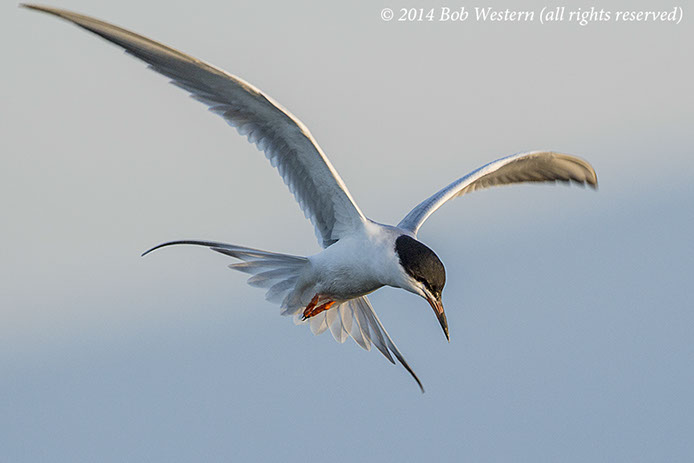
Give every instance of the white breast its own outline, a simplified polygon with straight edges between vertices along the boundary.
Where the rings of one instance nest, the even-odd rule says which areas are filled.
[[[314,280],[316,292],[338,301],[342,301],[365,295],[385,285],[398,286],[403,274],[395,249],[395,239],[404,232],[391,227],[384,226],[370,221],[361,233],[345,237],[320,253],[310,257],[311,268],[307,275],[307,280]]]

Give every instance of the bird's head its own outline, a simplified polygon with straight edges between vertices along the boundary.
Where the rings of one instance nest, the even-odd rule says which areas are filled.
[[[426,299],[434,311],[448,340],[450,340],[446,316],[441,300],[442,291],[444,287],[446,278],[443,264],[434,252],[422,243],[407,235],[401,235],[395,241],[395,251],[398,256],[400,265],[404,273],[404,283],[401,287]]]

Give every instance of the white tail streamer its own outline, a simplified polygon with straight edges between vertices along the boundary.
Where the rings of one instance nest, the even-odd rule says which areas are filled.
[[[241,261],[229,265],[229,268],[252,275],[247,281],[249,285],[266,289],[266,300],[280,304],[282,316],[293,316],[295,324],[308,324],[312,332],[317,335],[329,330],[336,341],[343,343],[350,337],[362,348],[369,351],[373,344],[391,363],[395,363],[393,356],[402,364],[413,377],[424,392],[422,384],[382,325],[367,297],[363,296],[339,303],[307,320],[302,318],[305,305],[302,301],[310,300],[313,294],[304,294],[305,290],[297,285],[303,272],[310,261],[304,257],[277,253],[217,242],[187,240],[170,242],[159,245],[145,252],[143,256],[159,248],[172,245],[183,244],[204,246],[222,254],[232,257]]]

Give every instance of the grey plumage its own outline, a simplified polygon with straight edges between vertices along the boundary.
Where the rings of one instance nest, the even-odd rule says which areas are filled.
[[[597,175],[589,163],[577,157],[549,151],[536,151],[534,152],[516,154],[499,159],[488,164],[453,182],[419,204],[400,221],[398,227],[411,231],[415,236],[426,219],[435,211],[449,200],[470,192],[495,186],[532,182],[553,182],[560,181],[566,183],[572,182],[597,188]]]
[[[277,169],[306,216],[314,225],[319,242],[325,248],[359,225],[365,218],[354,202],[346,186],[305,125],[277,102],[247,82],[205,62],[150,39],[94,18],[59,9],[34,5],[22,5],[28,8],[52,14],[67,20],[125,49],[127,53],[149,63],[149,68],[171,79],[173,84],[189,92],[193,98],[207,105],[211,111],[223,117],[225,121],[258,147]]]

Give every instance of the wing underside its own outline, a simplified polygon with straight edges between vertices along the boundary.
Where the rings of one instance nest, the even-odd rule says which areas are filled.
[[[453,182],[419,204],[398,224],[399,227],[412,232],[416,235],[419,229],[429,216],[449,200],[470,192],[491,187],[521,183],[547,183],[560,182],[567,183],[571,182],[582,185],[587,184],[593,188],[597,188],[597,176],[591,165],[586,161],[574,156],[548,151],[537,151],[533,152],[516,154],[492,162]]]
[[[151,69],[171,79],[172,83],[190,93],[192,97],[208,106],[209,110],[220,116],[261,150],[278,171],[307,217],[314,225],[319,242],[324,247],[331,245],[342,236],[363,225],[365,218],[355,203],[341,178],[304,124],[274,100],[247,82],[207,63],[162,44],[111,24],[86,16],[54,8],[32,5],[22,5],[28,8],[48,13],[60,17],[121,47],[129,54],[147,63]]]

